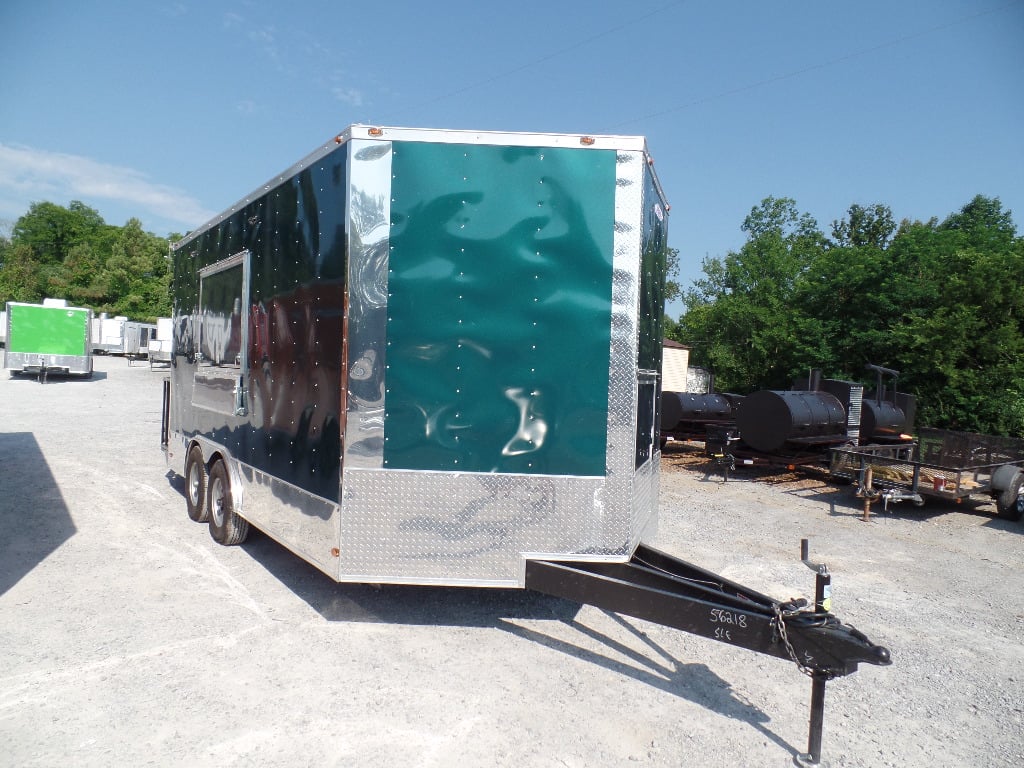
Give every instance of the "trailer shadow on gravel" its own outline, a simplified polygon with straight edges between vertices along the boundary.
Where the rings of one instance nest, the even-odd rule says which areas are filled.
[[[0,480],[0,497],[4,501],[0,506],[0,595],[3,595],[76,533],[76,528],[46,460],[33,434],[26,432],[0,433],[0,466],[4,467]]]
[[[496,628],[527,641],[605,669],[686,700],[722,716],[750,725],[765,737],[795,755],[799,751],[767,727],[770,717],[735,694],[730,683],[701,663],[681,662],[630,621],[612,612],[602,611],[635,640],[629,643],[579,622],[580,604],[529,590],[476,587],[383,585],[337,583],[265,535],[254,529],[242,548],[267,571],[328,621],[482,628]],[[523,626],[519,621],[556,621],[580,637],[580,643],[553,636],[533,627]],[[649,653],[636,650],[638,643],[648,647]],[[607,649],[607,653],[592,648],[597,644]]]
[[[702,663],[685,663],[678,660],[625,618],[611,612],[601,611],[652,650],[652,655],[642,653],[607,635],[573,620],[568,623],[573,629],[608,648],[611,655],[580,647],[564,640],[546,635],[534,629],[503,621],[500,628],[524,639],[606,669],[628,678],[689,701],[717,714],[749,725],[766,738],[796,756],[799,751],[767,727],[770,717],[761,710],[735,694],[730,683]],[[632,663],[622,662],[621,657],[629,659]]]
[[[1024,520],[1016,521],[994,517],[983,525],[987,528],[1002,531],[1009,533],[1015,533],[1019,535],[1024,535]]]
[[[108,379],[108,374],[103,371],[95,370],[89,375],[64,374],[48,373],[40,380],[40,376],[36,373],[25,373],[20,371],[9,370],[9,379],[13,381],[20,381],[39,384],[88,383],[102,381]]]
[[[388,624],[441,625],[456,627],[494,627],[503,619],[545,619],[563,621],[572,621],[581,607],[570,601],[526,590],[479,587],[425,586],[336,582],[258,530],[252,529],[247,540],[241,547],[273,576],[329,622],[362,622]]]
[[[1024,532],[1024,525],[996,517],[993,501],[977,498],[965,498],[960,503],[939,499],[928,499],[924,505],[916,506],[910,502],[902,502],[891,504],[887,508],[880,502],[872,503],[868,522],[883,523],[890,520],[925,523],[951,515],[958,514],[985,521],[981,525],[1001,530]],[[828,500],[830,516],[862,519],[864,514],[864,499],[856,497],[854,489],[850,486],[845,488],[843,493]]]
[[[338,583],[256,528],[251,528],[247,539],[240,547],[281,583],[328,621],[476,627],[497,626],[501,619],[548,619],[570,622],[579,610],[580,605],[559,598],[521,589],[352,583]],[[164,474],[169,487],[181,496],[183,507],[186,490],[185,478],[171,469]]]

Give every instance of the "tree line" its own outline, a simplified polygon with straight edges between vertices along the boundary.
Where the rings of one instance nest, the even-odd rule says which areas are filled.
[[[8,301],[39,303],[45,298],[64,298],[70,304],[146,322],[171,315],[169,245],[180,236],[160,237],[144,231],[139,220],[132,217],[124,226],[108,225],[96,210],[79,201],[73,201],[66,207],[48,202],[36,202],[12,225],[9,236],[0,234],[0,306]]]
[[[667,320],[667,336],[691,347],[691,362],[714,372],[717,390],[743,394],[763,389],[784,389],[816,367],[828,377],[875,383],[865,366],[872,363],[900,371],[899,389],[918,397],[917,425],[1020,437],[1024,436],[1024,238],[1019,237],[1011,215],[996,198],[978,196],[943,220],[896,222],[887,205],[852,205],[841,220],[832,221],[829,236],[789,198],[768,198],[752,209],[741,226],[748,238],[738,252],[703,260],[702,277],[680,292],[685,310],[677,322]]]
[[[887,205],[852,205],[841,220],[833,221],[828,235],[790,199],[769,197],[753,208],[740,227],[748,237],[738,252],[703,260],[702,277],[686,288],[670,282],[668,291],[682,296],[685,310],[677,322],[667,318],[667,336],[691,347],[691,361],[714,372],[718,390],[748,393],[761,389],[784,388],[816,367],[829,377],[874,383],[864,366],[871,363],[900,371],[899,388],[918,397],[918,425],[1024,437],[1024,240],[999,200],[979,195],[943,220],[896,222]],[[75,200],[66,207],[47,202],[34,203],[0,240],[0,301],[40,302],[45,297],[63,298],[73,305],[149,322],[171,313],[169,244],[181,236],[160,237],[144,231],[135,217],[121,227],[107,224],[96,210]],[[678,259],[678,251],[669,252],[670,266]]]

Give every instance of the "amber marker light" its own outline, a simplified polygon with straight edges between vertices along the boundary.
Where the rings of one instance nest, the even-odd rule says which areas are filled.
[[[595,139],[590,136],[581,136],[580,141],[581,145],[587,146],[591,146],[595,144]]]
[[[378,127],[372,127],[368,129],[368,135],[372,136],[377,137],[383,136],[384,130]]]

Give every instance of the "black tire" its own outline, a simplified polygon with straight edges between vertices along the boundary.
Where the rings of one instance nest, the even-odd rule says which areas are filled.
[[[244,542],[249,532],[249,523],[238,515],[234,510],[227,468],[223,460],[219,459],[213,463],[208,476],[207,506],[210,535],[218,543],[225,546],[232,546]]]
[[[996,498],[997,513],[1000,518],[1019,522],[1024,516],[1024,471],[1019,471],[1007,486]]]
[[[185,468],[185,491],[187,511],[190,519],[196,522],[207,522],[208,518],[207,495],[208,478],[202,452],[199,446],[193,446],[188,453]]]

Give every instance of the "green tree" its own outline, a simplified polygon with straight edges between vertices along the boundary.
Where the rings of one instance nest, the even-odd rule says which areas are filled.
[[[821,367],[827,374],[874,384],[864,365],[873,362],[901,371],[900,389],[918,396],[918,425],[1024,437],[1024,240],[1018,236],[1011,215],[996,198],[978,196],[942,221],[903,222],[897,227],[887,205],[851,206],[842,220],[833,222],[831,240],[825,240],[790,200],[769,198],[752,211],[742,225],[749,238],[739,252],[704,262],[704,277],[684,293],[686,312],[671,330],[672,337],[693,346],[693,362],[713,368],[723,387],[742,392],[782,386],[811,367]]]
[[[101,283],[112,299],[106,309],[111,312],[142,320],[152,320],[161,315],[168,315],[170,310],[169,287],[169,272],[167,258],[167,241],[144,231],[139,220],[132,218],[125,224],[113,246],[111,255],[105,265]]]
[[[893,275],[879,287],[881,291],[900,299],[901,310],[886,334],[892,355],[901,357],[907,388],[919,396],[921,424],[965,430],[1024,436],[1022,393],[1024,389],[1024,286],[1018,276],[1024,275],[1024,243],[1017,235],[1009,212],[1003,210],[997,198],[978,197],[940,223],[904,223],[892,246]]]
[[[846,218],[832,223],[832,232],[835,243],[844,247],[871,247],[881,251],[887,247],[896,229],[891,210],[888,206],[876,204],[866,208],[854,203],[849,207]]]
[[[686,312],[673,330],[676,339],[693,347],[693,361],[713,369],[722,388],[744,391],[783,384],[794,374],[805,369],[807,360],[820,356],[820,333],[813,319],[797,311],[792,303],[799,280],[826,243],[813,218],[799,212],[793,199],[769,197],[751,211],[741,226],[748,239],[738,253],[731,252],[723,259],[704,259],[702,277],[683,295]]]
[[[63,298],[74,304],[113,314],[123,314],[137,320],[151,320],[170,313],[168,253],[168,240],[145,232],[137,219],[130,219],[123,228],[106,224],[95,210],[74,200],[67,208],[48,202],[36,203],[10,227],[11,238],[0,237],[0,302],[11,300],[38,302],[46,297]]]
[[[17,220],[12,231],[12,242],[29,247],[39,264],[62,264],[74,245],[99,239],[106,225],[98,212],[79,201],[72,201],[67,208],[48,202],[33,203],[28,212]]]
[[[890,367],[890,361],[879,358],[878,336],[890,321],[899,303],[879,293],[879,288],[891,271],[887,249],[895,230],[891,209],[878,204],[867,207],[854,204],[848,209],[846,217],[832,224],[832,240],[815,253],[806,270],[802,273],[794,294],[794,306],[814,320],[809,327],[821,335],[818,360],[805,360],[809,367],[818,367],[832,375],[841,375],[846,378],[856,377],[868,363],[880,363]]]
[[[37,303],[45,297],[46,279],[39,263],[28,246],[8,244],[0,248],[0,306],[10,301]]]

